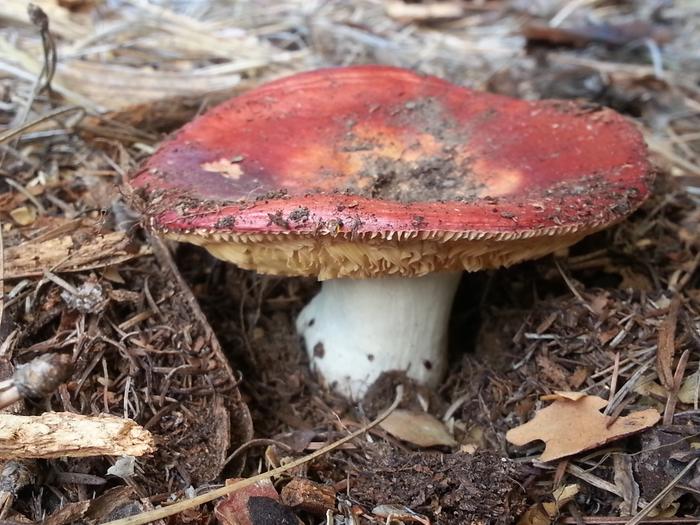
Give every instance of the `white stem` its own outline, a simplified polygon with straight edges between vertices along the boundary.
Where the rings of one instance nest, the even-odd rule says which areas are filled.
[[[321,290],[302,311],[297,320],[297,330],[304,338],[312,366],[330,386],[347,397],[361,398],[368,387],[385,371],[400,370],[421,384],[436,386],[443,377],[447,364],[447,329],[453,299],[460,280],[460,273],[435,273],[419,278],[394,277],[361,280],[341,279],[324,281]]]

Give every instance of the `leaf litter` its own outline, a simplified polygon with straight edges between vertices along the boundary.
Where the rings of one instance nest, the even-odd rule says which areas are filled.
[[[6,494],[6,518],[50,519],[55,524],[142,511],[226,477],[254,474],[343,436],[385,406],[397,381],[408,387],[402,409],[441,419],[457,445],[431,451],[374,427],[365,439],[316,459],[293,473],[337,488],[335,520],[383,521],[372,509],[401,509],[434,523],[511,522],[528,506],[544,505],[549,521],[621,523],[666,491],[651,513],[683,522],[698,514],[697,473],[689,470],[700,429],[695,374],[700,366],[698,267],[700,260],[698,152],[700,145],[697,39],[700,15],[694,3],[511,1],[429,7],[421,3],[327,2],[316,4],[286,0],[267,10],[244,2],[234,9],[214,1],[189,9],[175,2],[150,3],[142,0],[108,3],[41,0],[59,53],[54,75],[49,40],[26,22],[26,1],[8,0],[0,4],[0,16],[10,22],[0,30],[0,126],[2,191],[0,197],[5,273],[1,347],[3,378],[36,355],[62,350],[75,358],[73,377],[47,401],[56,410],[68,409],[89,415],[104,412],[135,418],[163,439],[154,457],[136,461],[130,487],[104,475],[111,464],[103,459],[42,461],[55,478],[47,482],[31,474],[35,463],[4,464],[3,475],[14,491]],[[286,73],[317,66],[366,62],[408,66],[474,87],[527,98],[577,97],[608,105],[639,120],[661,173],[654,198],[634,218],[571,249],[555,265],[550,258],[482,276],[465,276],[452,318],[452,372],[436,393],[389,376],[361,406],[352,406],[324,390],[309,372],[293,328],[293,317],[316,289],[310,280],[261,277],[220,264],[193,248],[180,247],[175,258],[207,315],[199,316],[179,278],[163,253],[133,228],[135,217],[121,206],[112,184],[153,150],[159,138],[217,100]],[[532,419],[547,395],[571,389],[609,401],[603,416],[618,420],[640,410],[655,409],[673,422],[551,464],[539,463],[540,445],[514,449],[505,442],[506,431]],[[99,311],[80,311],[80,290],[98,290]],[[182,513],[182,520],[208,520],[207,507]],[[27,255],[27,242],[49,254],[38,262]],[[224,475],[218,475],[227,453],[240,449]],[[259,440],[252,440],[244,399],[252,413]],[[32,401],[16,408],[35,415],[43,411]],[[13,496],[15,489],[32,494],[32,506]],[[669,332],[673,301],[679,302],[673,336]],[[208,326],[210,321],[228,354],[224,357]],[[227,367],[243,370],[242,398],[237,397],[240,376]],[[543,26],[544,38],[522,28]],[[477,444],[475,456],[456,451]],[[573,487],[570,497],[559,497],[561,487]],[[190,462],[199,455],[213,465]],[[641,495],[635,509],[634,482]],[[285,439],[297,440],[291,453]]]
[[[628,415],[615,418],[603,414],[599,411],[609,403],[598,396],[587,396],[565,395],[556,400],[549,406],[537,412],[532,420],[507,432],[506,439],[515,446],[522,446],[536,440],[545,441],[545,449],[539,459],[545,463],[595,448],[642,431],[655,425],[661,417],[658,411],[653,408],[642,411],[633,412]]]

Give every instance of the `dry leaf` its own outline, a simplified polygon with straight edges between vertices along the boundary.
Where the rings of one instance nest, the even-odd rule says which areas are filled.
[[[582,392],[562,391],[556,391],[551,395],[546,395],[540,396],[540,399],[545,400],[550,400],[554,401],[559,400],[564,400],[577,401],[582,398],[588,395]]]
[[[614,481],[623,497],[623,501],[620,506],[620,516],[630,516],[636,513],[638,507],[640,495],[640,489],[634,477],[632,466],[632,460],[630,455],[613,454],[614,470]]]
[[[545,353],[538,353],[535,358],[536,363],[540,372],[548,379],[557,386],[561,388],[569,388],[569,384],[567,379],[569,374],[567,370],[563,367],[549,358]]]
[[[559,514],[561,509],[575,497],[579,493],[579,488],[577,484],[572,484],[561,487],[553,492],[554,501],[534,505],[523,514],[518,521],[517,525],[550,525],[555,517]]]
[[[700,371],[697,371],[685,378],[678,393],[678,398],[680,402],[687,404],[694,404],[697,398],[698,386],[700,383]]]
[[[439,420],[430,414],[399,409],[395,410],[379,426],[395,437],[421,447],[441,446],[456,446],[457,443],[447,430],[444,424]]]
[[[649,409],[618,418],[610,425],[611,417],[603,415],[599,410],[607,405],[607,401],[597,396],[586,396],[577,400],[563,399],[557,400],[549,406],[537,412],[532,420],[516,428],[509,430],[505,438],[514,445],[521,446],[536,440],[544,441],[546,446],[540,460],[549,461],[592,449],[607,443],[630,435],[650,427],[659,422],[660,414],[656,409]]]
[[[573,374],[569,377],[569,381],[570,385],[574,388],[580,388],[587,380],[591,373],[589,369],[585,367],[581,366],[577,366]]]
[[[667,397],[668,393],[664,388],[655,381],[649,379],[641,381],[637,384],[633,390],[634,392],[643,396],[654,396],[663,399]]]
[[[11,211],[10,215],[14,221],[16,223],[21,226],[26,226],[32,224],[36,220],[37,216],[37,212],[36,208],[29,206],[22,206]]]

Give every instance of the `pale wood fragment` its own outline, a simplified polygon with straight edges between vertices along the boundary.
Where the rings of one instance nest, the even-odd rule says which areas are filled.
[[[111,456],[140,456],[154,451],[154,441],[152,435],[132,420],[109,415],[89,416],[67,412],[48,412],[38,416],[22,416],[10,414],[0,414],[0,459],[78,457],[106,455]]]

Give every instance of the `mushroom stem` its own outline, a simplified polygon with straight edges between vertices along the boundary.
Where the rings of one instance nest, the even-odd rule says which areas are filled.
[[[324,281],[321,290],[302,311],[297,320],[297,330],[304,338],[312,366],[330,386],[345,396],[357,399],[362,397],[370,385],[385,371],[400,370],[419,383],[436,386],[443,377],[447,364],[447,329],[453,299],[459,283],[461,272],[427,274],[422,277],[393,277],[362,280],[340,279]]]

